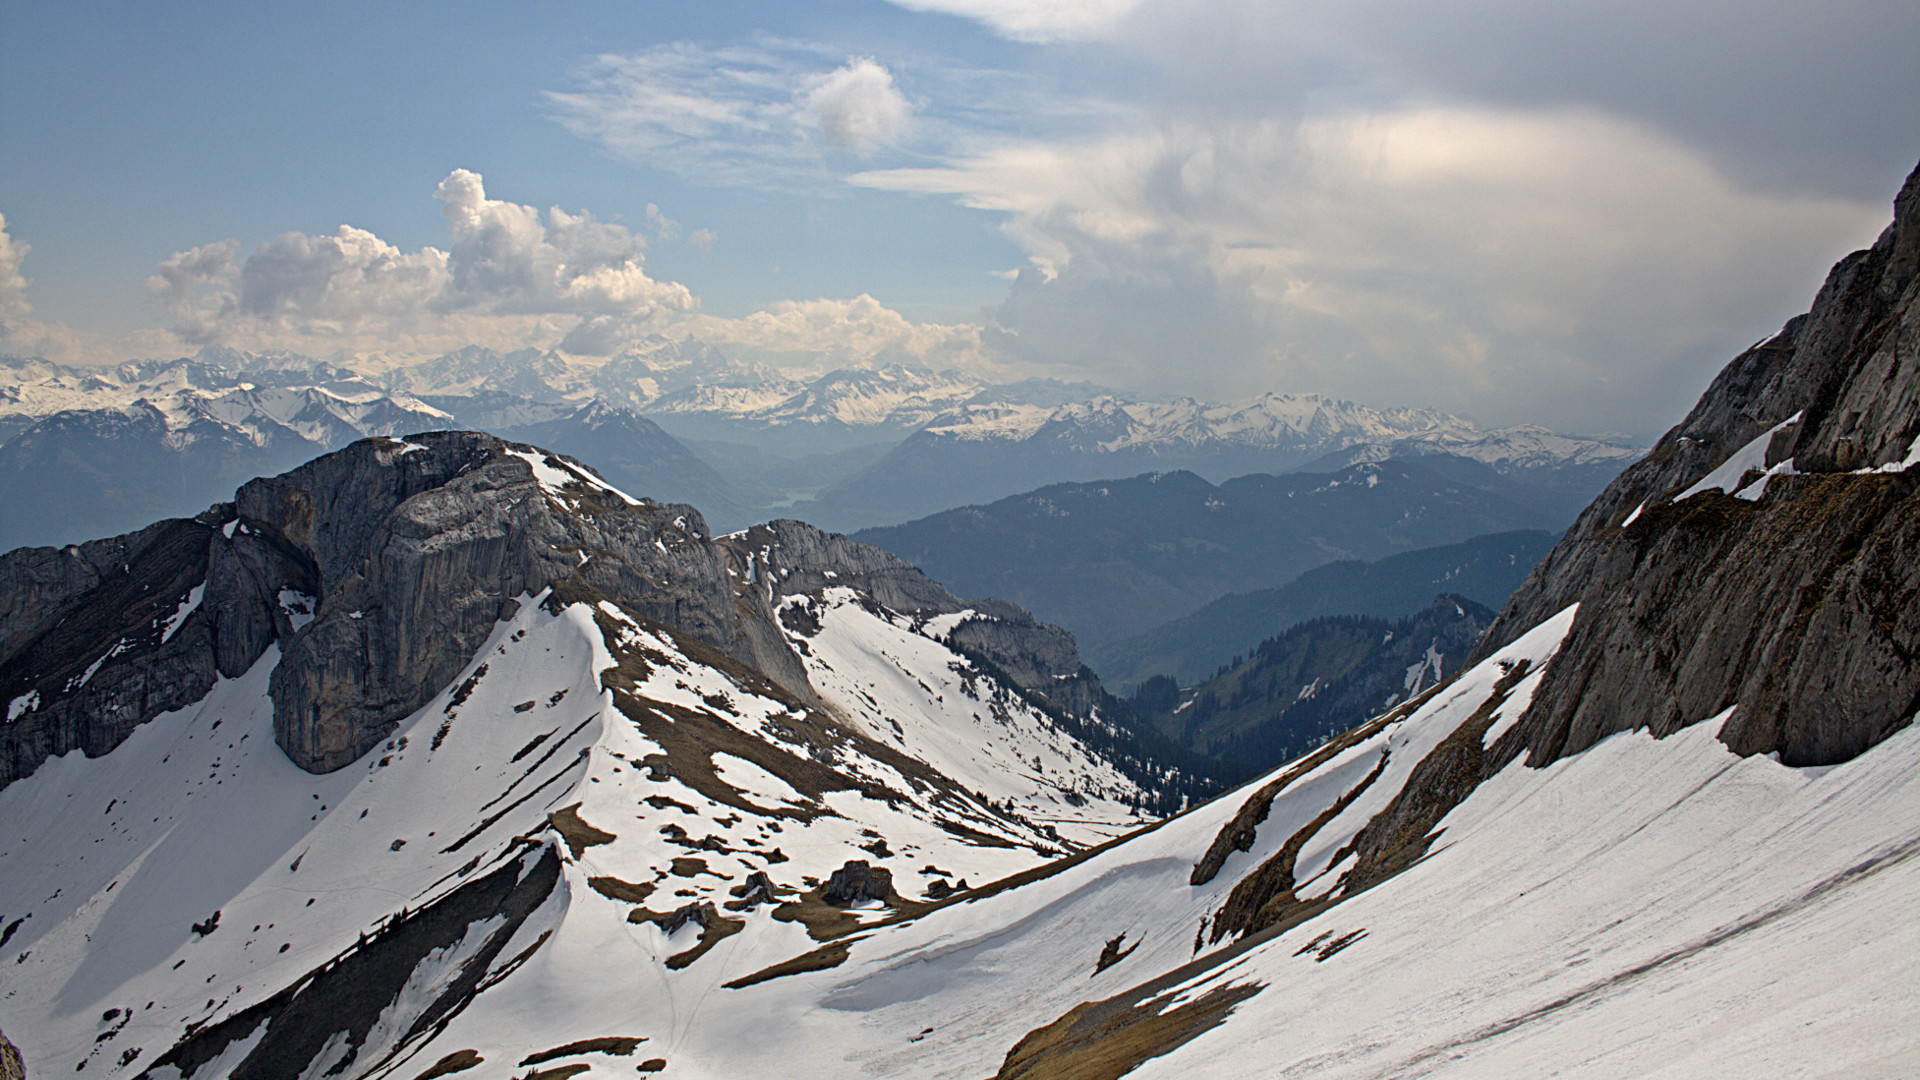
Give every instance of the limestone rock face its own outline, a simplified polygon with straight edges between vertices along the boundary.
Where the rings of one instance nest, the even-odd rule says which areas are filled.
[[[575,480],[564,498],[553,498],[534,470],[545,467],[569,476],[557,459],[477,434],[443,433],[417,437],[415,451],[391,442],[366,441],[275,478],[254,481],[240,490],[235,504],[245,527],[289,548],[312,569],[320,591],[314,620],[288,640],[272,678],[277,740],[297,763],[313,771],[330,771],[356,758],[446,683],[470,659],[500,616],[502,601],[573,581],[609,596],[634,597],[651,616],[726,649],[737,635],[738,621],[721,556],[708,541],[698,512],[686,506],[628,503],[621,495]]]
[[[79,749],[93,756],[107,752],[147,718],[200,699],[217,678],[213,627],[193,603],[204,591],[208,544],[217,535],[215,516],[163,522],[136,533],[75,547],[20,549],[0,557],[0,709],[0,786],[30,772],[47,758]]]
[[[341,768],[384,740],[395,725],[446,685],[477,651],[507,607],[547,591],[614,598],[756,669],[805,703],[820,702],[773,609],[782,596],[848,585],[913,618],[973,611],[952,633],[954,644],[987,660],[1055,708],[1085,715],[1106,697],[1080,663],[1071,636],[1002,601],[963,602],[906,563],[880,550],[795,522],[776,522],[714,541],[694,508],[629,498],[571,459],[473,432],[438,432],[408,439],[367,439],[278,476],[253,481],[197,519],[162,522],[138,533],[63,549],[22,549],[0,557],[0,737],[0,786],[27,774],[49,757],[77,749],[103,755],[154,715],[198,701],[220,676],[235,677],[278,648],[270,682],[276,741],[295,763],[314,773]]]
[[[1618,731],[1648,723],[1658,736],[1736,709],[1720,736],[1740,754],[1778,753],[1788,765],[1818,765],[1847,760],[1912,720],[1920,700],[1920,473],[1912,463],[1920,425],[1920,170],[1898,194],[1894,222],[1872,247],[1837,263],[1809,312],[1736,359],[1718,376],[1688,417],[1603,493],[1515,594],[1476,651],[1479,660],[1572,602],[1582,605],[1566,648],[1547,675],[1522,723],[1504,738],[1493,768],[1525,749],[1536,765],[1577,752]],[[1745,448],[1755,468],[1714,490],[1688,490]]]

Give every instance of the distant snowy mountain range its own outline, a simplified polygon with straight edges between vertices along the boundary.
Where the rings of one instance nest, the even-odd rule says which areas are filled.
[[[1378,409],[1313,394],[1270,394],[1235,404],[1130,401],[1097,386],[1040,380],[994,385],[965,374],[899,365],[827,372],[803,380],[697,342],[660,339],[608,359],[590,361],[553,351],[462,349],[419,365],[396,367],[377,357],[336,364],[293,354],[251,354],[210,347],[194,357],[83,370],[34,359],[0,358],[0,462],[14,478],[0,482],[0,496],[115,488],[133,477],[105,463],[139,458],[139,492],[125,492],[121,517],[26,520],[0,529],[0,544],[57,542],[132,527],[156,516],[194,512],[251,475],[272,473],[361,437],[450,428],[478,429],[582,454],[651,496],[697,503],[723,528],[789,515],[843,530],[901,522],[961,505],[991,501],[1051,483],[1187,468],[1216,482],[1253,472],[1324,471],[1395,457],[1446,455],[1479,462],[1530,488],[1548,514],[1567,517],[1640,452],[1618,441],[1560,435],[1534,426],[1484,431],[1462,418],[1427,409]]]

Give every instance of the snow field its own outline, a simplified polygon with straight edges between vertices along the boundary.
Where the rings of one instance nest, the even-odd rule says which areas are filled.
[[[649,1054],[658,1056],[732,994],[719,984],[816,947],[803,924],[725,909],[732,888],[760,869],[785,889],[805,889],[856,857],[891,869],[899,893],[917,898],[936,877],[981,883],[1036,866],[1044,837],[979,808],[964,823],[1007,839],[988,846],[939,825],[956,811],[885,763],[847,754],[837,768],[886,787],[885,798],[847,789],[811,799],[766,769],[731,754],[714,754],[716,774],[770,813],[746,813],[637,763],[663,751],[615,707],[599,678],[631,649],[648,658],[639,696],[707,714],[759,739],[801,714],[689,658],[668,638],[607,605],[548,611],[542,596],[523,598],[457,678],[361,760],[325,777],[299,771],[274,744],[267,684],[278,650],[189,709],[155,718],[103,759],[67,754],[0,794],[0,927],[19,921],[1,955],[0,1010],[35,1074],[54,1069],[133,1076],[172,1046],[189,1024],[207,1024],[259,1003],[345,951],[404,909],[417,909],[511,856],[515,837],[534,835],[564,852],[562,882],[495,964],[548,935],[530,963],[480,997],[446,1032],[382,1073],[424,1066],[454,1048],[476,1048],[504,1071],[531,1049],[613,1034],[649,1037]],[[422,964],[343,1076],[360,1076],[489,935],[478,925]],[[667,936],[656,923],[628,919],[640,904],[603,895],[592,880],[603,876],[654,890],[641,903],[654,913],[705,902],[746,925],[687,968],[671,971],[664,963],[700,940],[698,924]],[[548,815],[567,808],[600,837],[574,854],[547,826]],[[881,908],[855,916],[870,923],[890,913]]]
[[[1898,1074],[1920,1054],[1912,1020],[1920,944],[1911,932],[1910,899],[1920,881],[1920,823],[1899,808],[1920,805],[1920,734],[1911,728],[1843,767],[1800,771],[1729,753],[1715,737],[1722,716],[1659,742],[1643,732],[1620,735],[1542,770],[1516,761],[1442,820],[1432,853],[1412,869],[1186,982],[1179,1001],[1224,984],[1263,984],[1221,1027],[1129,1074],[1143,1077],[1632,1076]],[[1208,885],[1186,883],[1192,864],[1255,784],[1023,888],[948,907],[856,943],[845,965],[742,989],[740,1010],[806,1033],[781,1059],[788,1075],[989,1076],[1018,1038],[1078,1005],[1144,982],[1193,958],[1193,932],[1238,880],[1358,780],[1386,741],[1411,751],[1431,741],[1417,729],[1462,720],[1486,697],[1502,659],[1546,662],[1572,620],[1557,617],[1464,678],[1486,684],[1471,696],[1448,695],[1311,771],[1279,793],[1251,851],[1234,854]],[[703,1033],[703,1076],[751,1075],[757,1059],[721,1031]],[[1096,977],[1093,964],[1105,941],[1123,933],[1138,950]],[[1352,943],[1323,958],[1309,945],[1352,935]]]
[[[782,625],[788,636],[800,642],[809,680],[823,697],[872,737],[928,764],[936,771],[996,802],[1013,801],[1024,815],[1053,823],[1068,840],[1081,844],[1102,842],[1138,820],[1122,800],[1139,793],[1133,783],[1030,705],[989,679],[971,674],[971,664],[941,642],[961,620],[940,615],[917,629],[906,617],[868,610],[853,589],[831,586],[818,598],[783,596],[780,605],[811,604],[822,629],[805,637]],[[1077,808],[1063,797],[1069,791],[1085,801]]]

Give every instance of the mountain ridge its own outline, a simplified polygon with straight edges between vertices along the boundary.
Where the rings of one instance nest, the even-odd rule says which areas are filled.
[[[1185,615],[1131,637],[1088,646],[1088,662],[1111,688],[1125,692],[1151,675],[1166,675],[1189,687],[1205,678],[1233,657],[1307,619],[1341,615],[1401,617],[1422,609],[1436,593],[1458,593],[1483,605],[1502,605],[1557,539],[1549,532],[1525,531],[1484,535],[1454,544],[1389,555],[1370,563],[1352,560],[1327,563],[1271,589],[1229,593]]]
[[[1414,462],[1391,460],[1324,474],[1246,475],[1216,485],[1191,472],[1150,473],[1121,480],[1053,485],[983,506],[964,507],[898,526],[861,530],[855,537],[886,548],[968,593],[1005,596],[1072,630],[1092,648],[1183,615],[1226,593],[1275,586],[1317,566],[1342,559],[1368,558],[1504,530],[1551,527],[1552,520],[1502,491],[1452,479]]]

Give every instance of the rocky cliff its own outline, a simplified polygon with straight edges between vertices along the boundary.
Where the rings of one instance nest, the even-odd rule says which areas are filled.
[[[8,703],[0,738],[0,785],[28,774],[47,758],[77,749],[104,755],[143,721],[203,697],[218,676],[238,677],[272,646],[282,650],[271,681],[276,740],[292,760],[313,773],[337,770],[386,738],[395,724],[443,688],[518,601],[549,588],[612,598],[757,670],[803,701],[819,704],[800,658],[774,618],[779,596],[845,585],[916,618],[955,615],[952,638],[988,660],[1031,696],[1068,715],[1085,718],[1107,698],[1081,666],[1070,636],[1003,602],[964,603],[896,557],[796,522],[776,522],[714,541],[694,508],[629,498],[571,459],[475,433],[442,432],[399,440],[371,438],[276,477],[256,480],[197,518],[160,523],[136,534],[59,549],[22,549],[0,557],[0,699]]]
[[[1572,603],[1581,605],[1567,644],[1520,723],[1489,758],[1493,769],[1524,750],[1537,765],[1577,752],[1616,732],[1646,725],[1661,736],[1734,709],[1720,737],[1739,754],[1777,753],[1787,765],[1822,765],[1849,759],[1911,721],[1920,699],[1920,493],[1920,383],[1920,170],[1897,195],[1894,221],[1871,248],[1851,254],[1834,267],[1810,310],[1734,360],[1714,381],[1690,414],[1596,500],[1514,596],[1477,650],[1481,659]]]

